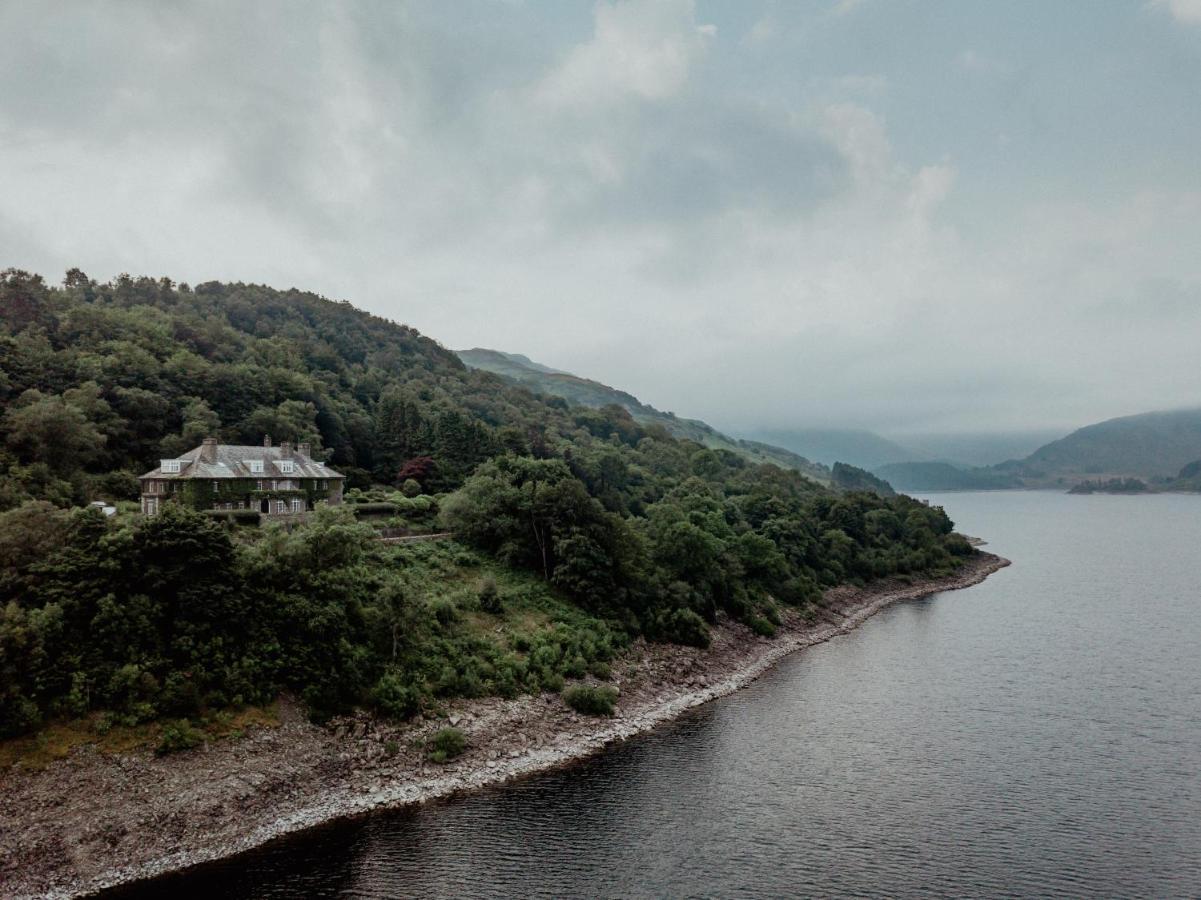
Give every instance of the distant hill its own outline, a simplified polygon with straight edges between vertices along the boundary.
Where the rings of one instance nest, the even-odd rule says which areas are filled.
[[[1064,430],[1041,429],[1003,432],[983,432],[906,434],[897,440],[914,453],[910,460],[925,460],[949,463],[957,467],[981,467],[994,465],[1005,461],[1024,458],[1045,444],[1063,436]]]
[[[1153,412],[1111,419],[1079,429],[1061,439],[1044,445],[1024,459],[999,464],[995,470],[1017,476],[1028,486],[1072,485],[1081,481],[1133,477],[1163,482],[1177,477],[1182,467],[1201,458],[1201,408],[1163,412]]]
[[[1023,485],[1018,477],[987,467],[965,468],[942,462],[909,462],[891,464],[877,468],[873,474],[885,479],[896,489],[906,491],[969,490],[997,490],[1018,488]]]
[[[639,424],[660,424],[675,437],[691,440],[710,448],[728,450],[756,463],[772,463],[783,468],[793,469],[818,482],[828,485],[833,482],[830,469],[788,449],[755,440],[741,440],[723,434],[702,421],[681,418],[670,412],[664,412],[642,402],[631,394],[590,379],[553,369],[535,362],[523,355],[482,348],[455,352],[468,367],[493,373],[510,379],[538,393],[561,397],[573,403],[594,408],[615,404],[624,408]]]
[[[901,445],[873,432],[865,430],[805,428],[807,429],[767,430],[754,433],[754,437],[786,448],[816,462],[831,466],[836,462],[842,462],[870,471],[889,464],[925,459],[926,455]]]

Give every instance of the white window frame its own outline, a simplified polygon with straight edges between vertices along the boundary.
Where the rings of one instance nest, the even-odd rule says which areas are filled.
[[[292,474],[294,470],[294,463],[290,460],[280,460],[277,464],[281,473],[286,474]]]
[[[180,473],[181,469],[181,460],[167,460],[165,459],[160,462],[162,472],[176,474]]]
[[[261,478],[257,482],[257,490],[261,492],[264,490],[264,482]]]
[[[298,513],[303,512],[303,501],[298,498],[293,498],[291,502],[292,510],[293,513]]]
[[[264,460],[249,460],[248,463],[249,469],[252,474],[262,474],[264,471]]]
[[[220,489],[220,484],[218,480],[212,480],[212,493],[218,493]]]

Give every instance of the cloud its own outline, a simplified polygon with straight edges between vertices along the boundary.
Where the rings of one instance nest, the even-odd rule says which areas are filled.
[[[696,24],[694,3],[690,0],[668,0],[618,3],[601,0],[595,9],[594,35],[591,40],[572,49],[560,65],[546,76],[537,89],[538,100],[558,108],[612,104],[632,97],[647,101],[662,101],[679,92],[687,80],[690,70],[717,32],[713,25]]]
[[[1187,25],[1196,25],[1201,24],[1201,0],[1154,0],[1153,6],[1165,8],[1175,20]]]
[[[450,346],[497,346],[631,390],[657,406],[733,425],[813,423],[921,428],[1047,424],[1178,402],[1201,392],[1190,306],[1201,282],[1194,169],[1175,179],[1166,161],[1071,192],[1066,162],[1035,155],[1009,161],[1033,140],[1018,116],[986,125],[1014,136],[1003,152],[972,147],[978,121],[940,92],[948,67],[934,66],[937,83],[914,81],[921,68],[875,57],[866,73],[861,42],[876,34],[878,16],[848,16],[809,39],[784,6],[748,13],[796,39],[724,41],[689,2],[600,2],[583,19],[562,7],[485,3],[476,5],[331,3],[300,14],[288,3],[183,5],[0,5],[0,32],[13,36],[0,60],[0,243],[9,262],[54,276],[75,264],[99,278],[126,271],[186,279],[238,279],[314,289],[414,325]],[[970,39],[958,34],[929,58],[949,60]],[[1179,137],[1148,132],[1155,153]],[[966,89],[952,94],[967,105],[980,99]]]

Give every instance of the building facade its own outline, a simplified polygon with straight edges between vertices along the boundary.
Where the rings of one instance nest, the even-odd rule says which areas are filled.
[[[255,510],[265,516],[291,516],[305,513],[319,503],[341,504],[345,477],[310,457],[310,445],[301,443],[294,448],[286,441],[275,447],[268,436],[262,446],[222,445],[214,438],[206,438],[200,446],[174,459],[162,459],[159,467],[141,476],[141,504],[144,515],[156,515],[167,502],[180,502],[198,510]]]

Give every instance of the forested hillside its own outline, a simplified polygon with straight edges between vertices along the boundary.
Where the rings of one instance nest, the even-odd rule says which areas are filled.
[[[829,468],[784,448],[756,441],[738,439],[725,435],[703,421],[679,417],[674,413],[661,411],[626,392],[587,378],[553,369],[535,362],[523,355],[479,348],[456,353],[470,367],[501,375],[536,392],[561,397],[574,404],[598,408],[613,405],[623,408],[639,423],[645,425],[660,425],[675,437],[695,442],[711,449],[728,450],[744,457],[753,463],[770,463],[795,470],[820,483],[829,485],[833,478]]]
[[[185,720],[173,734],[186,743],[187,721],[292,689],[320,716],[364,704],[390,715],[406,715],[439,697],[559,689],[565,677],[604,676],[605,662],[633,636],[703,644],[721,611],[770,634],[780,603],[809,607],[828,585],[898,573],[947,571],[971,551],[942,511],[906,498],[824,488],[798,473],[673,437],[661,426],[639,424],[622,407],[587,408],[531,393],[492,374],[470,370],[453,354],[413,330],[311,294],[242,284],[177,285],[165,279],[123,277],[102,285],[73,270],[60,288],[11,269],[0,282],[0,736],[22,733],[51,717],[104,716],[103,722],[133,724],[167,716]],[[135,497],[136,474],[214,434],[226,442],[257,443],[264,435],[304,443],[395,510],[435,515],[464,542],[412,548],[381,545],[348,507],[320,511],[303,527],[237,528],[178,506],[146,520],[130,504],[110,520],[81,503]]]

